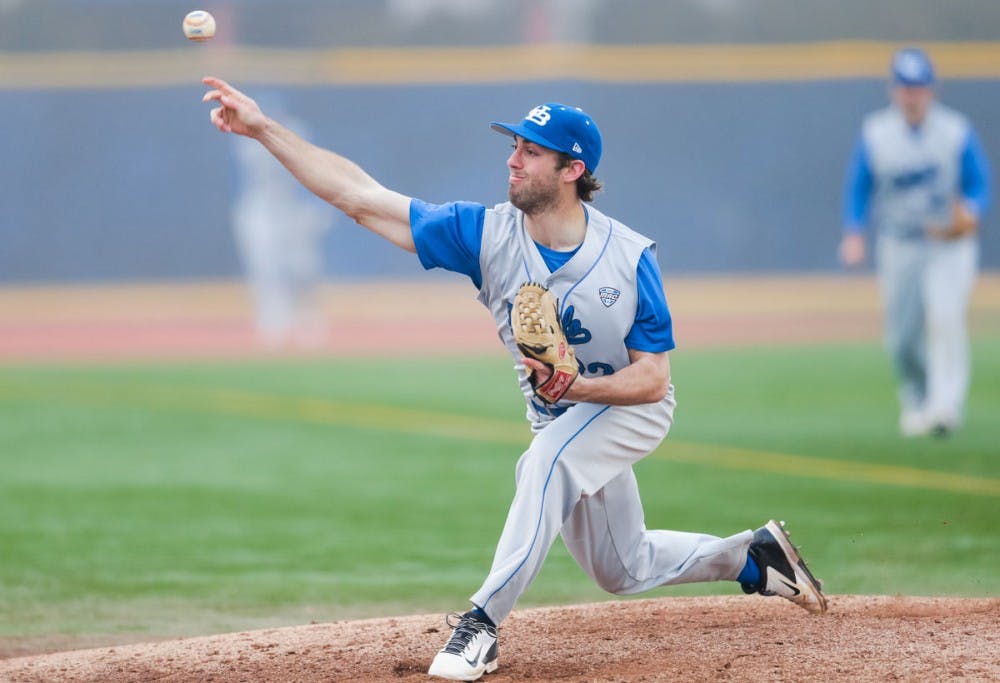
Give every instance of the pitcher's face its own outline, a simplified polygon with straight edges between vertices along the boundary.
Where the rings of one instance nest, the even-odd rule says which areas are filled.
[[[516,207],[529,215],[537,214],[554,205],[558,202],[561,183],[561,173],[557,167],[559,156],[557,152],[516,136],[513,150],[507,161],[509,172],[509,200]]]

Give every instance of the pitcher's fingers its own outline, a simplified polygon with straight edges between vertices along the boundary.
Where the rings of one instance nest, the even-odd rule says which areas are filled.
[[[222,112],[224,110],[220,107],[210,111],[210,119],[213,125],[214,125],[222,132],[230,132],[229,126],[224,119]]]
[[[218,100],[224,107],[236,110],[240,109],[245,103],[245,101],[235,94],[222,93]]]
[[[202,78],[202,83],[216,89],[223,90],[233,90],[232,86],[222,79],[212,76],[206,76]]]
[[[207,102],[213,100],[219,100],[222,96],[222,92],[217,89],[206,92],[203,96],[203,102]]]
[[[535,359],[523,356],[522,357],[522,362],[531,372],[544,372],[548,369],[546,365]]]

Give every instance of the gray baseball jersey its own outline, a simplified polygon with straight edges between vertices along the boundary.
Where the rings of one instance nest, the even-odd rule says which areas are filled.
[[[969,124],[966,118],[954,110],[939,104],[931,107],[919,130],[913,130],[896,107],[891,107],[869,114],[863,122],[861,134],[873,180],[869,223],[880,233],[905,239],[922,238],[929,223],[944,224],[949,221],[952,201],[959,196],[961,155],[969,136]]]
[[[563,401],[555,410],[547,408],[535,398],[511,331],[510,308],[520,285],[528,280],[538,282],[550,289],[559,302],[559,312],[568,341],[573,347],[582,372],[588,375],[611,374],[629,364],[629,355],[624,341],[634,322],[638,306],[637,267],[643,251],[652,246],[652,241],[617,223],[593,208],[588,208],[588,227],[585,239],[578,252],[561,268],[551,273],[523,224],[523,214],[506,202],[485,213],[481,250],[479,258],[484,280],[478,298],[489,309],[495,320],[499,337],[518,364],[520,384],[528,405],[528,417],[534,426],[546,423],[571,404]]]

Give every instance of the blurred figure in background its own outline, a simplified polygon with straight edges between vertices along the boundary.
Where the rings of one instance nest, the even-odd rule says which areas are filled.
[[[928,56],[918,48],[898,50],[891,61],[890,106],[865,117],[849,166],[844,201],[843,236],[839,254],[844,265],[855,266],[865,262],[865,227],[871,226],[876,235],[875,252],[884,316],[884,338],[899,382],[900,430],[904,436],[946,435],[961,425],[970,379],[970,356],[967,323],[968,303],[977,273],[979,249],[977,234],[979,219],[989,203],[989,168],[981,143],[968,118],[936,101],[934,68]]]
[[[334,209],[308,192],[260,145],[240,136],[233,136],[234,154],[238,168],[238,190],[232,209],[232,223],[237,244],[255,309],[255,327],[259,342],[269,348],[289,347],[316,348],[326,341],[326,323],[320,305],[320,288],[324,279],[323,237],[333,221]],[[304,122],[289,115],[278,96],[271,94],[262,98],[272,108],[281,112],[292,129],[305,136],[309,132]]]

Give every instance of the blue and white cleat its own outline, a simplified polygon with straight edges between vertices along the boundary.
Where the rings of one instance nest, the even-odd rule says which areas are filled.
[[[459,681],[476,681],[485,673],[490,673],[498,669],[497,629],[470,616],[453,613],[448,615],[446,622],[454,630],[445,646],[437,653],[428,671],[428,675]]]
[[[743,584],[742,589],[747,593],[757,593],[767,596],[777,595],[785,598],[814,614],[824,614],[827,609],[827,601],[822,592],[822,584],[811,573],[795,547],[791,542],[782,522],[771,520],[764,526],[756,530],[749,548],[749,554],[757,564],[761,573],[761,583],[755,586]]]

